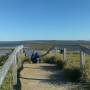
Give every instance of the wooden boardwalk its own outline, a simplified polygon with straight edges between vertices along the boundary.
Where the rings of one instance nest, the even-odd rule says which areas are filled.
[[[20,74],[21,74],[20,80],[21,82],[21,90],[68,90],[67,87],[67,86],[61,84],[61,82],[62,76],[60,79],[60,70],[57,69],[55,65],[47,64],[24,64],[24,68],[21,72]]]
[[[18,74],[17,76],[17,70],[19,67],[20,69],[22,65],[22,61],[23,61],[21,57],[25,56],[24,55],[28,56],[27,51],[30,47],[25,47],[23,45],[17,46],[13,52],[9,57],[5,63],[0,70],[0,86],[3,86],[4,82],[9,71],[12,67],[12,76],[13,78],[11,88],[12,86],[14,90],[18,84],[19,86],[16,88],[20,87],[20,90],[22,89],[23,90],[37,90],[35,89],[40,90],[77,90],[75,89],[69,89],[68,85],[66,86],[67,85],[62,85],[62,83],[64,79],[62,73],[63,72],[59,72],[61,71],[57,69],[55,65],[45,64],[24,64],[24,68],[21,72],[20,79],[20,81],[18,77],[17,79]],[[68,51],[65,49],[69,49],[76,50],[80,51],[80,67],[82,71],[82,74],[84,69],[86,59],[85,56],[86,54],[90,55],[90,48],[84,47],[86,46],[74,45],[76,46],[70,45],[72,46],[68,45],[62,45],[62,46],[58,44],[59,45],[55,44],[57,45],[53,45],[55,46],[59,48],[59,49],[63,48],[63,60],[66,60],[66,53],[67,55],[66,51]],[[45,53],[45,55],[51,50],[53,49],[51,47],[50,50]],[[26,53],[25,51],[26,49]],[[18,83],[17,81],[18,79]],[[72,88],[71,86],[70,88]],[[17,90],[19,90],[18,88]],[[70,86],[70,83],[69,84]]]

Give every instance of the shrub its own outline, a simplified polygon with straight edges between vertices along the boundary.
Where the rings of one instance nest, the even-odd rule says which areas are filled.
[[[55,56],[50,56],[52,57],[44,57],[42,60],[43,63],[55,64],[56,63]]]
[[[8,58],[8,55],[3,55],[5,56],[1,56],[0,59],[0,66],[1,66],[5,63]]]

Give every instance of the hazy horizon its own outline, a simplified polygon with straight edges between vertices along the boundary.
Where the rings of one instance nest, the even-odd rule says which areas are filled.
[[[24,40],[25,39],[21,40],[0,40],[0,42],[10,42],[17,41],[15,42],[22,41],[90,41],[90,40],[83,40],[85,39],[81,40],[77,39],[78,40],[74,40],[70,39],[72,40],[68,39],[56,39],[58,40],[50,39],[37,39],[39,40],[35,39],[31,39],[33,40],[28,39]]]

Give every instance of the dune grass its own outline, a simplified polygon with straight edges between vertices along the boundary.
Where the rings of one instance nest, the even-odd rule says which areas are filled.
[[[0,90],[12,90],[13,88],[13,81],[12,70],[9,70],[9,71],[1,87],[0,86]]]
[[[80,77],[80,53],[75,51],[68,51],[67,53],[67,57],[66,61],[63,61],[63,55],[59,53],[50,53],[45,56],[40,58],[41,59],[41,63],[49,63],[56,64],[60,70],[63,70],[66,74],[68,79],[72,82],[73,81],[74,82],[75,81],[79,81],[79,83],[83,81],[81,78],[79,79],[81,80],[75,80],[79,77]],[[86,59],[85,64],[86,62],[85,67],[85,81],[82,83],[90,82],[90,56],[88,55],[86,55]],[[10,84],[12,81],[12,72],[9,72],[5,80],[3,87],[0,88],[0,90],[12,90],[9,88],[13,88],[9,85],[12,85]],[[22,58],[21,56],[21,60],[23,61],[27,60],[25,61],[30,61],[28,57],[23,56]],[[89,89],[84,89],[86,90],[90,90],[89,86],[90,86],[90,85],[87,86]],[[77,78],[75,78],[76,76]],[[83,84],[82,86],[84,86]]]
[[[90,56],[88,55],[86,55],[85,67],[84,74],[85,74],[83,78],[82,77],[80,67],[80,52],[78,51],[67,51],[67,57],[66,61],[63,61],[63,55],[59,53],[54,54],[56,53],[50,53],[41,59],[42,61],[42,62],[46,63],[49,62],[50,64],[50,61],[54,61],[56,65],[57,65],[60,70],[64,71],[66,76],[67,80],[74,83],[78,82],[78,84],[81,83],[80,86],[84,86],[88,88],[89,88],[89,89],[84,88],[86,89],[84,90],[90,90],[90,84],[89,81],[90,83]],[[86,86],[84,85],[82,84],[86,84]]]

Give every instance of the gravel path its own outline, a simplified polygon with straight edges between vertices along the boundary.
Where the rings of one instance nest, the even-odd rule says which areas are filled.
[[[61,84],[62,78],[62,74],[60,77],[60,72],[56,67],[55,65],[49,64],[24,64],[24,68],[21,72],[21,78],[20,76],[21,86],[22,84],[21,90],[68,90],[67,87],[67,86]]]

